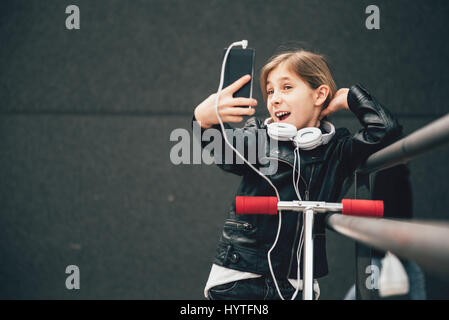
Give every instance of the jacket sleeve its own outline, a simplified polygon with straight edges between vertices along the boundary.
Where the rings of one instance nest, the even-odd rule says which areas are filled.
[[[194,135],[194,139],[201,144],[202,152],[205,148],[214,159],[214,161],[222,170],[239,175],[243,175],[246,171],[250,169],[226,143],[224,139],[220,125],[215,125],[207,129],[201,128],[193,115],[192,122],[193,129],[197,126],[196,132],[200,132],[200,136]],[[224,123],[226,134],[229,142],[252,164],[257,166],[258,154],[257,150],[258,144],[258,121],[256,117],[250,117],[242,128],[232,128],[229,124]]]
[[[364,163],[369,156],[395,141],[399,137],[402,135],[402,127],[388,109],[378,103],[362,85],[358,84],[351,87],[348,94],[348,105],[350,109],[358,119],[362,127],[359,131],[351,136],[347,136],[339,146],[339,155],[345,175],[349,177],[360,165]]]

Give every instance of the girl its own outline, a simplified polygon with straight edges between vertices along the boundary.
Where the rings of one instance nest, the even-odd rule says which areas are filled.
[[[318,128],[327,138],[317,145],[301,149],[291,141],[278,141],[274,149],[268,142],[263,146],[266,158],[277,162],[277,171],[267,176],[279,192],[280,201],[303,200],[338,202],[342,194],[344,182],[367,157],[400,136],[402,128],[386,108],[382,106],[360,85],[337,90],[326,60],[322,55],[302,50],[283,52],[271,58],[261,71],[260,85],[270,116],[264,121],[250,117],[243,128],[234,129],[233,137],[255,134],[261,129],[270,129],[270,125],[287,124],[295,127],[295,131],[305,128]],[[235,216],[235,203],[232,203],[228,218],[225,222],[209,278],[205,288],[205,296],[210,299],[259,299],[300,298],[298,291],[302,290],[302,281],[296,281],[299,271],[302,275],[302,262],[298,266],[297,254],[302,225],[302,215],[295,212],[282,211],[282,223],[278,232],[278,216],[250,215]],[[223,90],[218,103],[218,111],[223,122],[239,122],[243,120],[243,116],[253,116],[256,109],[242,107],[258,105],[255,99],[232,97],[234,93],[251,79],[247,74]],[[275,192],[272,186],[247,165],[221,162],[219,166],[224,170],[242,176],[242,181],[235,195],[241,196],[274,196]],[[325,244],[325,223],[323,214],[316,214],[314,228],[314,279],[325,276],[328,272]],[[215,109],[216,94],[212,94],[194,109],[194,118],[204,130],[211,127],[220,129]],[[325,118],[329,115],[343,109],[349,110],[356,116],[362,128],[352,136],[346,128],[335,129]],[[315,279],[314,286],[315,298],[319,296],[319,286]],[[295,182],[292,175],[299,171],[300,179]],[[299,161],[295,155],[295,150],[299,150]],[[255,166],[260,168],[263,164],[256,162]],[[203,148],[208,144],[201,141]]]

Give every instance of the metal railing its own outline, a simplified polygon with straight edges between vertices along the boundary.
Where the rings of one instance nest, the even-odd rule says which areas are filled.
[[[358,173],[365,174],[371,173],[389,168],[398,164],[405,163],[426,152],[434,149],[449,142],[449,113],[404,138],[375,153],[368,158],[364,166],[358,170]]]
[[[345,216],[331,213],[326,219],[328,228],[356,241],[356,272],[364,272],[365,269],[357,265],[363,260],[369,264],[371,260],[371,248],[392,252],[402,258],[415,261],[424,269],[441,276],[449,276],[449,224],[445,222],[421,222],[410,220],[375,219]],[[449,113],[400,140],[371,155],[356,173],[356,184],[358,174],[365,177],[385,169],[393,167],[399,164],[403,164],[425,153],[443,145],[449,143]],[[360,284],[357,279],[360,275],[356,275],[356,286]]]
[[[336,214],[332,214],[327,219],[328,224],[334,231],[373,247],[385,251],[390,251],[406,259],[415,261],[423,268],[443,276],[449,276],[449,224],[437,225],[426,223],[409,222],[386,219],[377,219],[347,216]]]

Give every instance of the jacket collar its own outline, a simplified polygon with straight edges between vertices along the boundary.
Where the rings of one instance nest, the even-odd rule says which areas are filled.
[[[266,154],[270,158],[276,158],[282,161],[286,161],[293,166],[294,164],[294,146],[292,142],[286,141],[278,141],[277,146],[272,148],[271,146]],[[312,150],[300,150],[301,165],[306,165],[323,162],[324,161],[326,145],[322,145]]]

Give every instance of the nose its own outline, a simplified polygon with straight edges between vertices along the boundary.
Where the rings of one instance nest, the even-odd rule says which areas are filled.
[[[271,103],[274,105],[272,106],[276,106],[280,104],[281,98],[280,94],[277,91],[273,93],[271,99]]]

